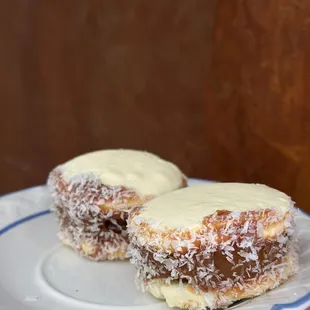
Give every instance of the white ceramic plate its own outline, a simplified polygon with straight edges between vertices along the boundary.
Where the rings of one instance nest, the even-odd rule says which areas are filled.
[[[60,244],[56,236],[57,230],[57,222],[49,210],[51,203],[46,187],[40,186],[4,196],[0,200],[0,310],[38,309],[45,310],[91,309],[163,310],[169,309],[165,303],[152,297],[148,294],[137,291],[134,282],[134,268],[127,262],[91,262],[78,256],[70,249]],[[310,305],[310,218],[305,214],[299,212],[297,218],[301,251],[300,270],[299,274],[280,287],[264,295],[242,303],[235,307],[241,310],[252,309],[256,310],[305,309]],[[194,185],[205,181],[191,179],[190,184]]]

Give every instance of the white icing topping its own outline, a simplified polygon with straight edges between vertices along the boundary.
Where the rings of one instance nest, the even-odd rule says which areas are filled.
[[[98,151],[79,156],[67,162],[61,166],[62,172],[62,176],[65,181],[69,182],[73,179],[82,175],[92,175],[101,180],[102,184],[109,186],[122,186],[135,189],[139,193],[143,195],[157,196],[174,190],[180,187],[182,184],[184,176],[177,166],[169,162],[164,160],[153,154],[146,152],[131,150],[123,150],[110,150]]]
[[[228,183],[210,183],[179,190],[166,194],[149,201],[141,211],[136,220],[145,220],[151,223],[155,223],[163,228],[180,228],[184,227],[189,228],[200,226],[204,217],[212,214],[219,210],[225,210],[237,212],[266,209],[274,209],[281,213],[288,211],[293,204],[292,200],[285,194],[277,190],[264,185],[258,184]]]

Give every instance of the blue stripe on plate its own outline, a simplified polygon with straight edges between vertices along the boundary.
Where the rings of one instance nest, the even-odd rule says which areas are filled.
[[[37,218],[41,216],[46,215],[52,213],[50,210],[45,210],[33,214],[23,218],[10,224],[6,226],[0,230],[0,236],[5,233],[14,228],[24,223]]]
[[[295,309],[310,301],[310,293],[308,293],[296,301],[291,303],[285,304],[276,304],[270,309],[273,310],[292,309]]]
[[[24,223],[32,220],[45,215],[52,213],[53,212],[49,210],[45,210],[33,214],[23,218],[10,224],[6,226],[0,230],[0,236],[5,233],[14,228]],[[293,309],[297,308],[309,302],[310,302],[310,293],[308,293],[296,301],[291,303],[283,304],[276,304],[272,306],[271,310],[276,310]],[[305,216],[310,217],[310,215],[302,210],[298,210],[302,212]],[[192,179],[195,180],[201,181],[205,181],[207,180],[196,179]],[[32,189],[31,187],[25,190],[28,190]],[[8,195],[3,195],[6,196]]]

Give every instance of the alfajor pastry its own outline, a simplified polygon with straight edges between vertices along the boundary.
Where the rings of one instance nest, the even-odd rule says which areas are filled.
[[[258,184],[226,183],[210,183],[177,190],[154,199],[135,209],[128,218],[128,228],[131,245],[131,260],[137,270],[137,280],[140,287],[158,298],[165,299],[169,306],[190,309],[213,309],[224,308],[241,299],[254,297],[276,287],[295,273],[298,268],[298,257],[294,231],[293,202],[286,194],[266,186]]]
[[[47,182],[54,200],[54,209],[60,224],[60,239],[84,256],[94,260],[105,260],[124,259],[128,257],[128,239],[126,227],[126,221],[130,210],[162,194],[187,186],[187,179],[175,165],[162,159],[155,155],[147,152],[119,149],[121,150],[108,150],[98,151],[79,156],[55,168],[50,174]]]

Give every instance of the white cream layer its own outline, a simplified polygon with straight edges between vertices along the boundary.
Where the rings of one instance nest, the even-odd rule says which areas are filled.
[[[110,186],[122,186],[134,189],[142,195],[157,196],[175,190],[181,186],[183,179],[183,175],[176,165],[164,160],[153,154],[146,152],[131,150],[125,150],[119,149],[117,150],[110,150],[98,151],[79,156],[67,162],[61,166],[63,179],[68,182],[76,177],[91,174],[100,179],[103,184]]]
[[[143,220],[158,225],[163,228],[171,229],[176,228],[192,228],[200,225],[204,217],[212,214],[219,210],[225,210],[238,212],[263,209],[269,208],[274,209],[283,214],[294,204],[289,196],[277,190],[261,184],[231,183],[209,183],[178,190],[161,196],[146,203],[144,208],[136,219]]]

